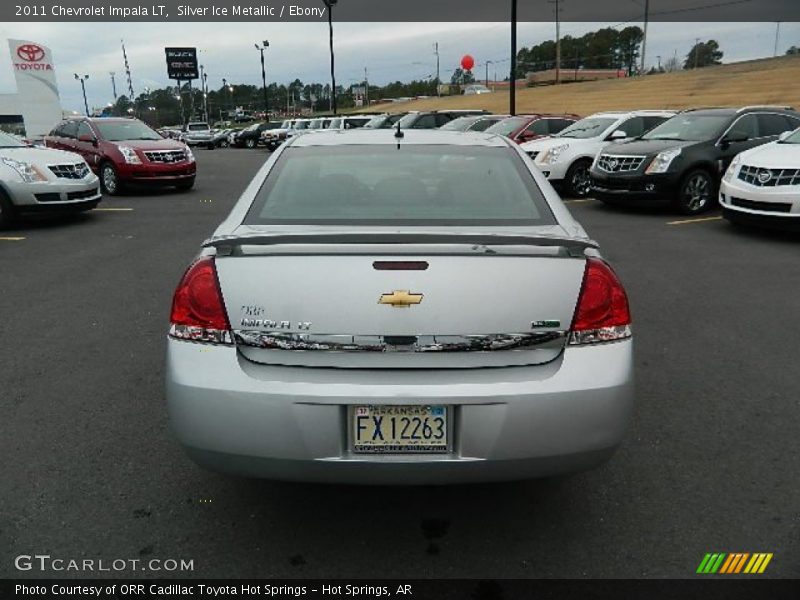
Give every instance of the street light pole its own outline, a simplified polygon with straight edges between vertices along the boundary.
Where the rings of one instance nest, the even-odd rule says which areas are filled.
[[[74,73],[74,78],[80,81],[81,85],[84,103],[85,109],[85,113],[88,118],[89,114],[88,104],[86,94],[85,86],[85,82],[89,77],[89,75],[78,76],[80,75]]]
[[[203,90],[204,106],[205,120],[207,123],[209,119],[208,106],[208,91],[207,80],[208,74],[204,72],[202,82]]]
[[[269,120],[269,105],[266,83],[264,51],[269,45],[269,40],[263,40],[263,45],[255,44],[256,49],[260,52],[261,69],[262,79],[262,85],[264,104],[265,116],[265,120]]]
[[[334,116],[337,114],[337,104],[336,91],[335,74],[334,43],[332,21],[332,7],[336,4],[338,0],[323,0],[328,10],[329,32],[329,37],[331,76],[332,111]]]
[[[204,121],[208,123],[207,91],[206,86],[207,75],[204,69],[204,64],[199,66],[200,71],[201,91],[203,99],[203,113]]]
[[[510,87],[510,115],[516,115],[516,79],[517,57],[517,0],[511,0],[511,58]]]
[[[489,71],[489,66],[490,64],[494,64],[494,62],[490,60],[487,60],[485,64],[485,84],[488,89],[489,77],[488,78]]]

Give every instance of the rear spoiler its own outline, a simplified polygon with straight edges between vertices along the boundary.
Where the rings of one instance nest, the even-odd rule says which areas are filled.
[[[232,254],[236,248],[249,245],[258,246],[265,246],[295,244],[339,244],[374,245],[397,244],[447,244],[472,245],[474,250],[489,252],[488,246],[528,246],[565,248],[570,254],[583,255],[585,250],[599,248],[598,242],[590,239],[540,235],[510,234],[483,234],[427,232],[401,233],[385,233],[381,232],[363,233],[340,232],[332,233],[320,233],[272,234],[258,234],[223,236],[210,238],[203,243],[203,247],[216,249],[220,254],[227,255]]]

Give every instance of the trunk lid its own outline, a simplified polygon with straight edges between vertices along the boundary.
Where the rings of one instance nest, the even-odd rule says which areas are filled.
[[[240,353],[249,360],[263,364],[351,368],[459,368],[543,364],[556,359],[563,350],[580,291],[585,267],[584,253],[541,239],[528,245],[519,241],[488,246],[450,238],[433,243],[421,238],[417,244],[341,243],[312,243],[301,237],[294,243],[273,243],[219,247],[216,266],[224,300]],[[414,269],[394,270],[399,261]]]

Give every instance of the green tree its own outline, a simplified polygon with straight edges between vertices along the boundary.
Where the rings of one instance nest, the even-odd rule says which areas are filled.
[[[723,52],[719,48],[719,43],[715,40],[710,40],[704,43],[700,42],[694,45],[686,57],[683,68],[690,69],[722,64],[720,63],[723,56]]]
[[[787,50],[786,55],[800,55],[800,47],[793,45]]]
[[[459,67],[454,72],[451,78],[451,84],[458,85],[464,85],[469,84],[475,82],[475,77],[471,71],[467,71]]]

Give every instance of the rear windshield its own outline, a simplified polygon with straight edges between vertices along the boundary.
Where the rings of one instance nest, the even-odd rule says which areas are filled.
[[[159,140],[163,139],[161,135],[141,121],[134,120],[118,121],[107,121],[97,120],[93,122],[99,131],[102,138],[108,141],[145,140]]]
[[[555,220],[537,184],[517,153],[506,147],[469,147],[442,145],[408,145],[399,146],[368,145],[287,148],[279,158],[256,197],[243,223],[251,225],[283,224],[358,225],[552,225]]]

